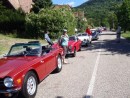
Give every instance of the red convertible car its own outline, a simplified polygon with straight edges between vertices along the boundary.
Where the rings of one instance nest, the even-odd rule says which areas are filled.
[[[63,52],[63,49],[61,48],[56,44],[55,43],[52,47],[40,46],[42,45],[38,42],[32,41],[33,42],[23,43],[17,43],[13,45],[12,46],[10,50],[6,56],[0,59],[0,96],[13,97],[19,95],[24,97],[21,98],[34,98],[36,94],[37,90],[37,85],[46,77],[52,72],[54,71],[56,72],[60,72],[62,68],[62,60],[61,56]],[[2,97],[0,97],[0,98],[4,98]],[[18,96],[17,98],[19,98]]]
[[[76,56],[76,52],[79,51],[81,51],[81,46],[82,42],[79,38],[78,40],[78,37],[74,35],[75,36],[70,36],[69,39],[68,46],[68,50],[67,54],[72,54],[74,58]]]

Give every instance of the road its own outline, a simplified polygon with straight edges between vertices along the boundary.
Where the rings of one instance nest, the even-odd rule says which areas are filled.
[[[67,59],[69,63],[70,64],[63,65],[63,68],[61,72],[57,74],[51,74],[39,84],[38,89],[38,91],[35,98],[130,98],[130,43],[124,39],[121,40],[121,43],[116,43],[115,38],[116,37],[115,32],[103,32],[100,36],[99,40],[98,41],[94,41],[90,47],[84,48],[79,53],[78,51],[76,57],[70,57]]]

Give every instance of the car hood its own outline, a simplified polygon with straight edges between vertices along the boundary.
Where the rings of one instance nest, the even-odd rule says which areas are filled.
[[[25,65],[32,60],[36,58],[37,57],[5,57],[1,59],[0,60],[0,78],[2,78],[9,75],[9,73],[13,71],[14,70],[15,70],[20,67],[21,69],[21,66]]]
[[[88,40],[90,38],[87,36],[79,36],[81,37],[77,37],[82,41],[85,39]]]
[[[76,41],[69,41],[68,44],[68,46],[73,46],[75,42]]]

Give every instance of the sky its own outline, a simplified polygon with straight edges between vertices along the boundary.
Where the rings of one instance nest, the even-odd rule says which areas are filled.
[[[67,4],[73,7],[74,7],[78,6],[87,1],[89,0],[52,0],[53,4],[59,4],[60,5]]]

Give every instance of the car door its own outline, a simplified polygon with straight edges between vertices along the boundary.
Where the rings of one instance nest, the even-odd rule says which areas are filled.
[[[56,67],[56,55],[55,57],[56,53],[55,50],[51,50],[50,52],[45,54],[46,55],[42,55],[40,58],[40,61],[38,65],[39,65],[37,69],[37,70],[40,80],[42,80],[53,71]]]
[[[45,63],[46,59],[46,56],[42,56],[40,57],[39,57],[37,61],[39,61],[35,64],[35,68],[38,74],[40,81],[42,80],[47,76],[46,71],[46,61]]]
[[[81,41],[76,37],[75,48],[76,46],[76,51],[78,51],[79,50],[81,45]]]
[[[48,53],[47,53],[44,60],[46,68],[46,73],[47,75],[51,73],[56,67],[57,57],[56,58],[57,54],[56,56],[56,51],[57,50],[53,49]]]

